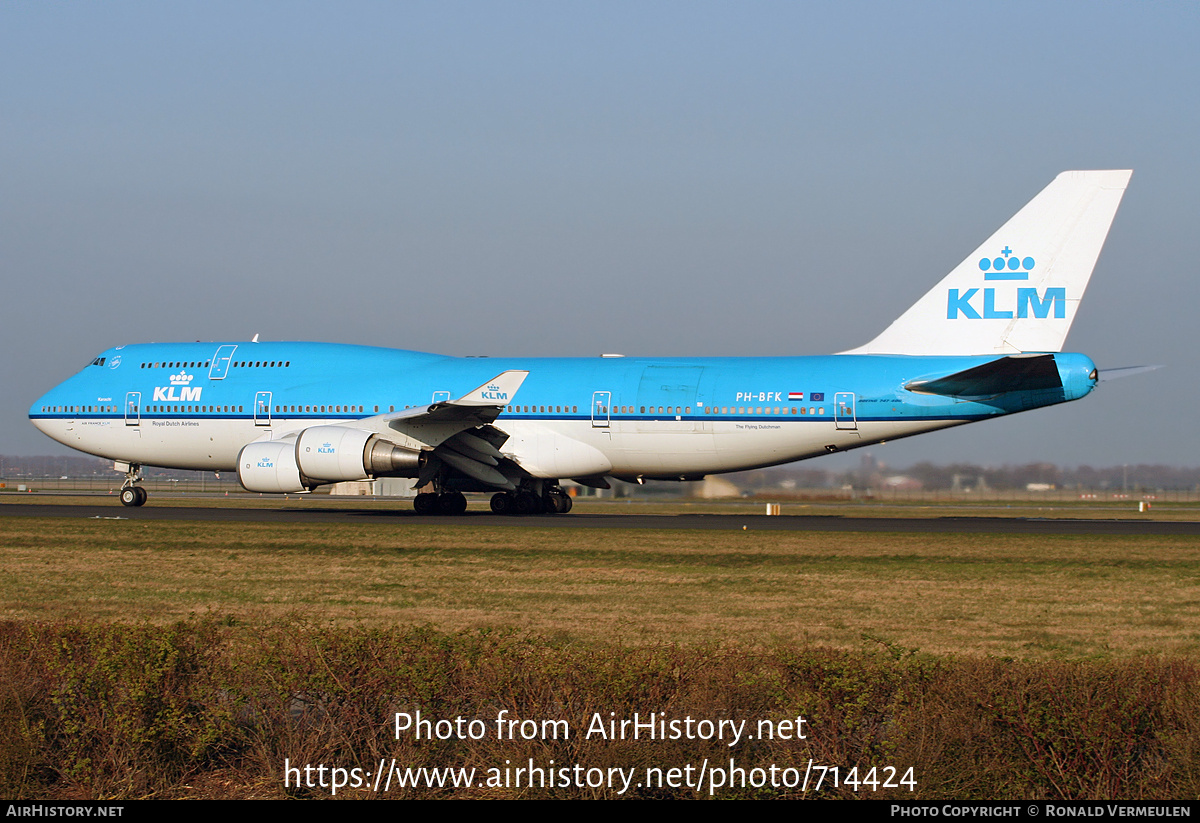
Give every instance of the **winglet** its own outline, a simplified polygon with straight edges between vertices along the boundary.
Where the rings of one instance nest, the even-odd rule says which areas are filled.
[[[444,402],[436,405],[443,405],[477,407],[482,407],[486,406],[497,407],[509,404],[529,373],[527,370],[511,370],[502,373],[458,399]]]
[[[510,370],[500,374],[470,392],[455,400],[439,401],[423,406],[414,407],[397,412],[388,413],[377,417],[394,428],[399,421],[413,421],[425,418],[432,420],[469,419],[478,422],[492,422],[503,408],[510,403],[529,372],[525,370]]]

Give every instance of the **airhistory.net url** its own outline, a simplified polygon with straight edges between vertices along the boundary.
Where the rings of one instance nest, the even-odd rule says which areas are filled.
[[[505,765],[481,769],[470,767],[401,767],[393,760],[381,759],[376,770],[320,765],[292,765],[287,758],[284,763],[284,788],[322,789],[336,795],[339,791],[354,790],[381,793],[419,788],[564,789],[612,790],[619,796],[636,789],[686,788],[711,795],[723,790],[774,788],[806,792],[839,787],[865,791],[893,788],[916,789],[916,780],[911,766],[902,774],[892,766],[848,769],[821,765],[809,760],[804,767],[759,766],[748,768],[738,766],[734,757],[720,764],[704,762],[676,767],[588,767],[581,764],[560,765],[551,760],[543,767],[530,758],[525,765],[514,765],[506,759]]]

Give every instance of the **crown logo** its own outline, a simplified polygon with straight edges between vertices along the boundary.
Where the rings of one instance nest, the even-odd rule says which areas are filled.
[[[181,372],[178,374],[173,374],[169,376],[169,378],[171,385],[187,385],[191,383],[193,379],[193,375],[188,374],[185,372]]]
[[[1007,245],[1001,251],[1000,256],[993,258],[984,257],[980,259],[978,264],[981,271],[985,273],[984,280],[1028,280],[1030,273],[1035,265],[1035,259],[1030,257],[1019,258]]]

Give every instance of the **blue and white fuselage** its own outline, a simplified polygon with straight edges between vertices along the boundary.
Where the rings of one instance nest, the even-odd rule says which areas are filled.
[[[605,485],[605,479],[684,479],[774,465],[1081,398],[1097,385],[1097,369],[1088,357],[1060,350],[1130,174],[1126,172],[1065,172],[879,337],[857,350],[828,356],[757,358],[461,358],[399,350],[307,342],[147,343],[110,349],[34,403],[29,418],[47,435],[78,450],[113,459],[128,474],[122,502],[140,506],[146,495],[136,484],[140,465],[237,472],[244,486],[257,491],[302,491],[328,482],[400,475],[436,491],[418,498],[418,509],[456,511],[465,505],[461,491],[493,491],[496,511],[566,511],[559,480]]]
[[[522,369],[530,374],[502,406],[493,424],[520,441],[547,430],[590,446],[605,457],[594,465],[571,467],[570,474],[682,479],[778,464],[1084,397],[1095,386],[1094,363],[1082,354],[1053,355],[1061,386],[969,399],[913,392],[906,385],[978,367],[998,358],[859,355],[763,358],[457,358],[389,349],[319,343],[135,344],[105,351],[89,366],[39,399],[29,413],[34,424],[53,439],[88,453],[127,462],[201,470],[235,471],[238,452],[252,440],[281,437],[314,426],[341,425],[456,398],[500,373]],[[214,378],[215,354],[232,351],[232,364]]]

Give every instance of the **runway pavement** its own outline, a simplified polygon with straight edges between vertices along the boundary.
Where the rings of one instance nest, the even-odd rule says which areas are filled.
[[[1200,522],[1008,517],[871,517],[798,515],[577,513],[528,517],[505,517],[474,509],[458,517],[420,516],[407,509],[325,507],[309,504],[301,506],[282,504],[274,508],[196,507],[171,506],[161,503],[140,508],[125,508],[118,505],[33,504],[5,502],[0,508],[0,517],[38,517],[217,522],[257,522],[287,524],[326,523],[352,524],[361,523],[408,525],[465,525],[503,527],[630,529],[689,529],[840,532],[971,533],[1081,535],[1200,535]]]

